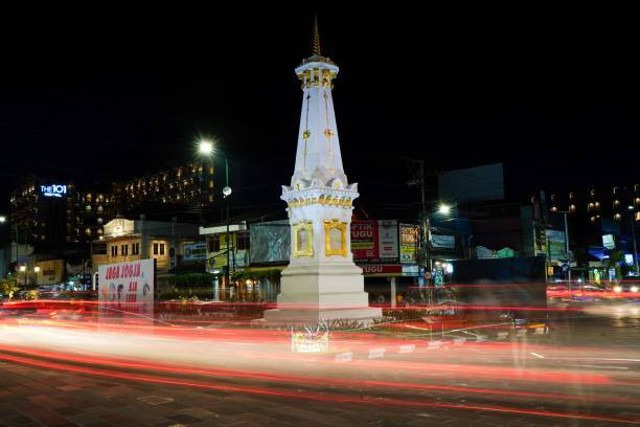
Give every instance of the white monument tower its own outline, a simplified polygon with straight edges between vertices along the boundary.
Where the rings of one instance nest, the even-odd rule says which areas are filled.
[[[313,55],[305,60],[295,71],[302,85],[303,98],[295,166],[290,186],[283,186],[282,199],[288,203],[288,214],[291,227],[291,254],[289,266],[282,272],[280,293],[277,298],[277,308],[264,312],[264,319],[268,322],[291,324],[312,324],[340,319],[361,321],[365,325],[372,323],[372,319],[382,316],[381,308],[369,307],[362,270],[354,264],[351,251],[350,228],[354,199],[359,196],[356,183],[349,184],[343,167],[332,97],[333,80],[340,70],[329,58],[321,56],[319,33],[316,19],[314,28]]]

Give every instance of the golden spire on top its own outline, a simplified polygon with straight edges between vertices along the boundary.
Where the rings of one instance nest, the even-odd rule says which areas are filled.
[[[319,32],[317,14],[314,18],[314,27],[313,42],[312,51],[313,55],[322,56],[321,53],[320,37]]]

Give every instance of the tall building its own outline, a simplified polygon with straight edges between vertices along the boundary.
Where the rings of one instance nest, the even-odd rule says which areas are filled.
[[[548,200],[543,206],[541,217],[545,219],[546,227],[566,233],[575,267],[584,272],[581,276],[588,277],[587,271],[595,268],[608,269],[611,254],[619,250],[623,256],[621,271],[622,276],[638,270],[638,239],[640,235],[640,183],[607,187],[593,187],[578,191],[572,191],[564,193],[549,192]]]
[[[102,191],[98,189],[84,190],[80,189],[72,182],[51,179],[33,176],[24,184],[14,189],[10,196],[9,232],[11,241],[34,246],[36,253],[63,252],[76,245],[88,243],[101,236],[103,225],[115,215],[113,197],[110,191]]]
[[[137,216],[142,213],[148,216],[167,214],[172,215],[178,214],[199,223],[211,221],[212,217],[211,212],[214,201],[214,173],[212,162],[194,162],[165,170],[149,175],[114,184],[113,189],[117,213],[122,216]]]
[[[59,257],[67,259],[84,260],[89,259],[90,244],[104,237],[104,225],[115,218],[138,218],[142,213],[151,220],[178,221],[202,225],[213,221],[212,208],[215,202],[213,198],[213,165],[208,162],[196,162],[127,181],[103,184],[79,185],[72,181],[35,176],[28,177],[23,184],[16,187],[10,194],[10,210],[5,227],[7,234],[6,243],[12,242],[11,247],[19,250],[5,251],[11,256],[7,260],[7,267],[14,263],[27,264],[26,259]]]

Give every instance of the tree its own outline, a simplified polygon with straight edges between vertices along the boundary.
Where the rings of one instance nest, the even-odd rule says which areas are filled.
[[[5,296],[12,299],[14,293],[18,291],[20,287],[18,285],[15,279],[10,278],[8,279],[0,279],[0,296]]]

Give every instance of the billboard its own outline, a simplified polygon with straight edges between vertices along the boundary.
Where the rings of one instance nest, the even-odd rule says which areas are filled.
[[[101,314],[123,314],[128,313],[153,317],[154,309],[155,274],[155,259],[145,259],[137,261],[103,265],[98,266],[98,307]]]
[[[432,234],[431,239],[431,245],[433,248],[444,249],[455,249],[455,235],[444,235]]]
[[[550,260],[554,261],[567,260],[566,245],[565,231],[547,229],[546,234],[548,245],[548,255]]]
[[[291,235],[289,221],[272,221],[274,222],[252,224],[250,230],[250,241],[251,243],[249,256],[251,263],[258,263],[288,262],[290,258]]]
[[[401,224],[399,225],[400,235],[400,263],[405,264],[417,264],[418,259],[419,241],[419,233],[420,227],[417,225]]]
[[[398,222],[394,220],[368,220],[366,221],[352,221],[350,230],[351,238],[351,248],[353,255],[354,261],[359,262],[382,263],[395,263],[399,262]]]
[[[207,246],[205,242],[199,242],[195,243],[184,243],[184,252],[183,261],[190,262],[205,261],[207,252]]]
[[[439,197],[443,200],[454,200],[458,202],[467,202],[497,200],[504,200],[504,194],[503,165],[499,163],[463,169],[455,170],[443,173],[438,176],[438,191]]]

